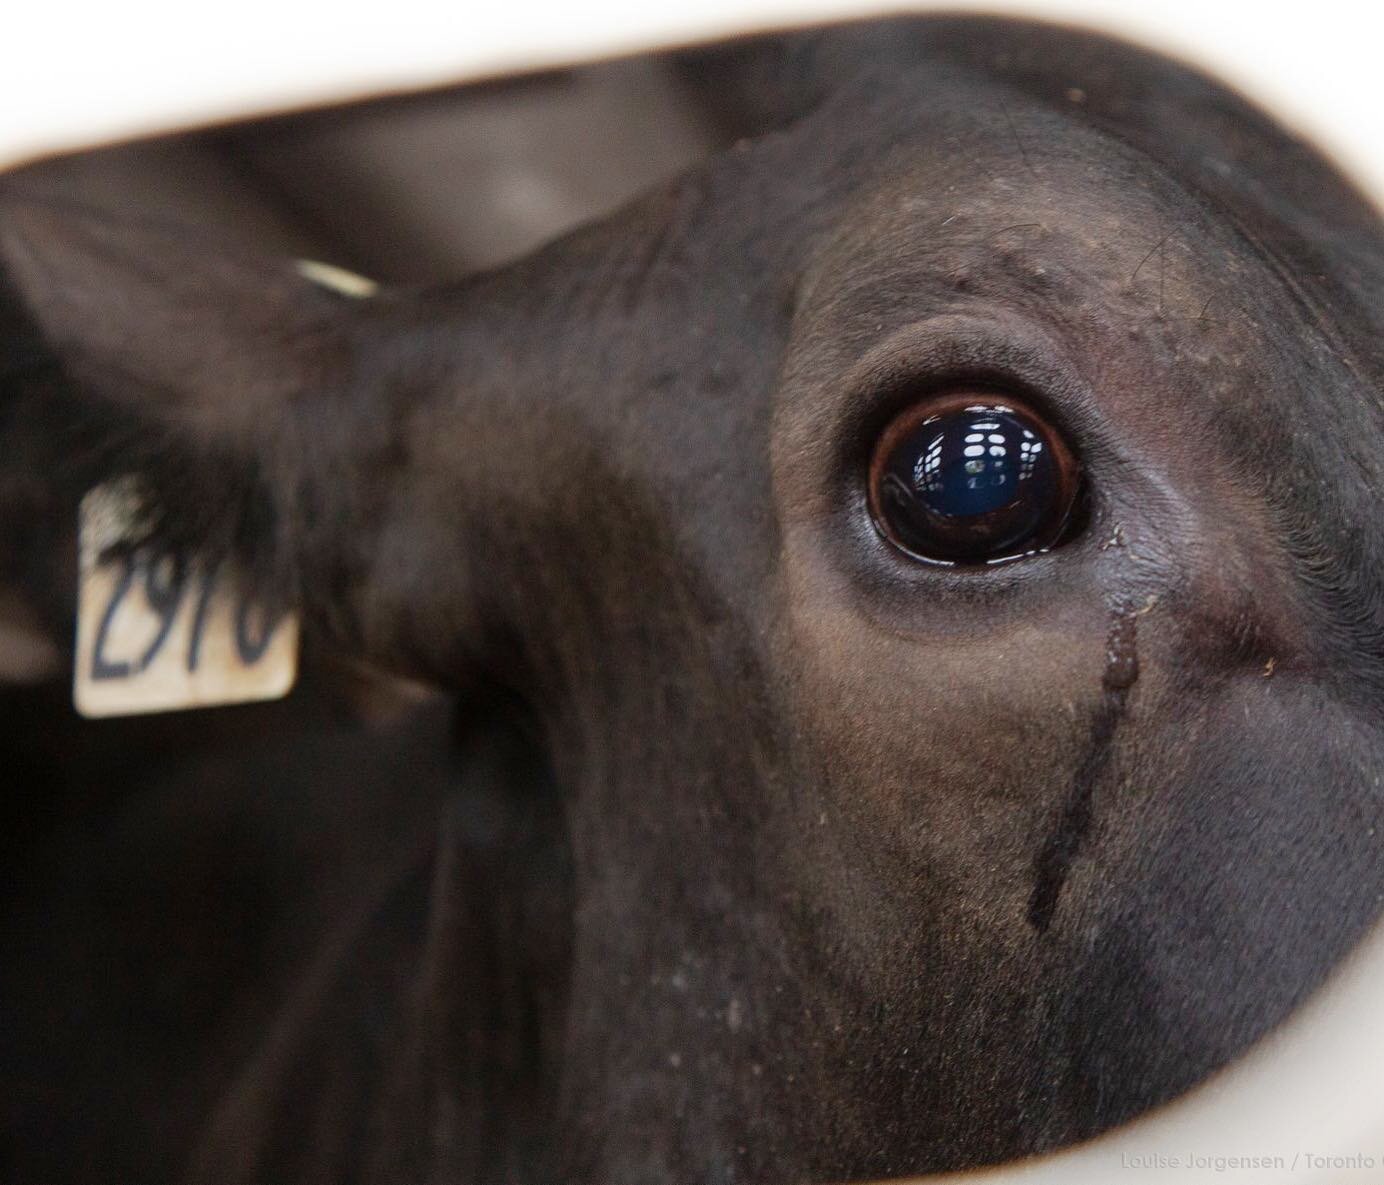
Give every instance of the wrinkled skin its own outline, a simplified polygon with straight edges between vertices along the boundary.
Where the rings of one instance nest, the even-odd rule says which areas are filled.
[[[1217,86],[1168,62],[1079,34],[987,21],[917,19],[686,54],[688,77],[729,100],[746,139],[668,189],[509,268],[440,292],[389,292],[362,306],[340,300],[269,264],[215,257],[163,235],[14,201],[0,223],[5,265],[71,376],[117,419],[158,425],[144,466],[166,544],[239,547],[261,581],[300,602],[315,635],[384,667],[513,703],[477,761],[497,796],[537,803],[505,849],[529,860],[523,918],[471,927],[454,831],[441,830],[429,875],[374,920],[398,950],[384,975],[368,928],[305,978],[302,994],[199,1131],[191,1175],[204,1180],[342,1180],[787,1181],[879,1176],[996,1161],[1092,1134],[1194,1084],[1284,1017],[1359,937],[1378,911],[1384,668],[1383,236],[1375,214],[1320,160]],[[969,570],[917,566],[880,540],[864,510],[864,460],[887,416],[927,389],[978,379],[1028,393],[1061,427],[1082,459],[1089,497],[1082,529],[1065,547],[1009,565]]]

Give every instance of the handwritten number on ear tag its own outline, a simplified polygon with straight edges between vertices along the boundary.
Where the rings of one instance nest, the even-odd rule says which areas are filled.
[[[128,678],[133,671],[130,662],[110,659],[107,654],[112,623],[116,613],[132,586],[136,571],[132,556],[124,556],[121,561],[121,574],[102,614],[92,652],[90,678],[99,681]]]
[[[198,670],[201,653],[201,640],[204,633],[214,585],[215,568],[203,571],[199,586],[199,590],[191,626],[191,638],[187,653],[186,668],[190,675]]]
[[[294,615],[272,616],[246,594],[229,569],[179,565],[169,558],[153,558],[143,551],[118,549],[128,535],[134,503],[130,489],[114,483],[89,492],[80,509],[81,574],[74,701],[81,714],[94,717],[124,715],[276,698],[288,692],[296,677],[298,630]]]

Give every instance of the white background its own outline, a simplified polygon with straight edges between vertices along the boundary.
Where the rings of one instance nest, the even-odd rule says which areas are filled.
[[[98,4],[56,0],[9,0],[0,14],[0,165],[115,138],[314,103],[411,88],[808,20],[934,7],[1039,15],[1113,31],[1206,65],[1324,145],[1384,201],[1384,84],[1380,64],[1384,9],[1376,0],[1260,0],[1010,0],[1002,4],[891,5],[850,0],[604,0],[377,0],[369,5],[311,0],[108,0]]]

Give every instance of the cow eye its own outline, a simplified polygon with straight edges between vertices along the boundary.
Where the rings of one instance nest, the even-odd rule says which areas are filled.
[[[1023,402],[1006,394],[972,390],[946,392],[910,406],[886,427],[875,446],[869,469],[868,503],[877,528],[895,546],[916,560],[953,565],[994,563],[1043,552],[1058,543],[1071,517],[1081,476],[1073,452],[1050,423]]]

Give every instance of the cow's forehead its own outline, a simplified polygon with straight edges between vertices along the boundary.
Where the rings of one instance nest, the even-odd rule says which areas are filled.
[[[978,116],[973,110],[938,113],[882,159],[871,182],[861,187],[806,265],[799,289],[795,351],[810,353],[816,365],[850,366],[893,332],[938,317],[1018,318],[1054,337],[1119,411],[1152,421],[1177,412],[1223,431],[1230,452],[1246,445],[1251,462],[1262,465],[1271,441],[1243,430],[1272,410],[1329,434],[1356,418],[1341,406],[1369,400],[1367,368],[1341,344],[1359,325],[1359,310],[1351,299],[1308,299],[1270,247],[1243,229],[1252,219],[1211,199],[1119,139],[1050,111],[1017,108]],[[1122,372],[1140,381],[1101,383]]]
[[[983,289],[989,300],[1000,300],[1003,280],[1012,303],[1022,303],[1054,320],[1073,320],[1082,305],[1125,302],[1130,316],[1242,328],[1253,323],[1228,316],[1226,305],[1271,301],[1284,290],[1269,262],[1242,236],[1234,211],[1216,209],[1148,158],[1106,135],[1047,113],[1017,111],[977,124],[970,112],[954,121],[938,118],[888,155],[848,204],[806,268],[799,305],[849,331],[852,319],[876,320],[882,304],[893,303],[906,315],[931,303],[965,301],[967,293]],[[1219,300],[1220,319],[1206,303]]]

